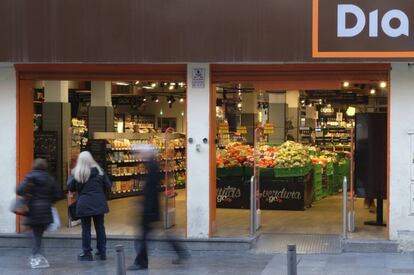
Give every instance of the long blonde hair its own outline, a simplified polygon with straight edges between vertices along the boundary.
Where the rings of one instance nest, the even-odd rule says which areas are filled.
[[[102,169],[97,163],[92,156],[89,151],[84,151],[79,154],[75,168],[72,170],[72,174],[77,182],[82,183],[83,183],[87,182],[90,176],[92,167],[93,168],[97,168],[98,171],[100,175],[104,174]]]

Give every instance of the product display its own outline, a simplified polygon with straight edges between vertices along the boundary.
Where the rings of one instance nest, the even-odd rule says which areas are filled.
[[[90,140],[89,146],[92,153],[97,160],[104,159],[100,163],[110,177],[113,183],[111,198],[121,197],[141,194],[144,186],[147,173],[145,162],[141,159],[137,150],[138,144],[151,144],[159,151],[160,173],[162,174],[161,187],[163,188],[165,184],[165,174],[167,171],[169,186],[176,188],[185,188],[186,174],[185,140],[182,135],[177,138],[169,139],[166,151],[165,135],[159,135],[147,136],[140,138],[140,134],[134,134],[133,138],[100,139]],[[96,145],[101,144],[101,146]]]
[[[260,200],[261,209],[286,210],[303,210],[311,205],[313,200],[318,200],[329,195],[336,194],[340,189],[338,182],[338,176],[343,178],[346,173],[346,163],[350,163],[343,157],[349,154],[338,153],[326,150],[322,150],[317,146],[309,146],[291,141],[287,141],[278,146],[262,145],[256,149],[258,170],[260,175]],[[250,178],[253,172],[254,158],[254,148],[240,143],[230,143],[226,148],[217,151],[217,206],[221,208],[249,208],[250,188]]]

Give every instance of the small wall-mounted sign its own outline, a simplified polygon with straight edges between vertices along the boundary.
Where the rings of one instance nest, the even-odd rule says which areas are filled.
[[[205,68],[193,68],[192,73],[192,88],[205,88]]]

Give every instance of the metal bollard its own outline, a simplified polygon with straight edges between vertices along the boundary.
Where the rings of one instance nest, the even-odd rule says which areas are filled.
[[[124,248],[122,245],[116,245],[117,261],[117,275],[126,275],[125,259]]]
[[[296,245],[288,245],[287,248],[287,274],[290,275],[297,275],[297,268]]]
[[[344,175],[342,188],[343,190],[343,207],[342,205],[343,210],[343,214],[342,231],[342,239],[345,240],[347,239],[347,177],[345,176]]]

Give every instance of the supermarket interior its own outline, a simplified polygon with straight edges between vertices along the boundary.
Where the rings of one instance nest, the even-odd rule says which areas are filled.
[[[350,238],[385,239],[387,209],[386,182],[388,82],[355,83],[344,81],[335,88],[284,90],[263,89],[254,83],[227,83],[215,85],[216,99],[216,219],[214,236],[232,237],[249,235],[250,219],[250,185],[252,177],[258,181],[258,201],[261,233],[340,234],[342,229],[342,186],[345,177],[352,209],[355,214],[355,232],[350,234]],[[83,150],[88,150],[113,181],[112,192],[108,196],[111,211],[104,221],[109,235],[134,235],[138,218],[137,212],[146,175],[145,164],[134,149],[137,143],[150,143],[158,148],[162,179],[160,191],[163,212],[167,213],[159,224],[160,229],[167,228],[180,236],[186,235],[186,103],[186,82],[132,80],[134,81],[37,81],[34,92],[34,156],[48,159],[50,171],[65,196],[57,205],[63,225],[58,234],[79,234],[80,226],[68,220],[67,207],[74,197],[66,192],[66,180],[75,164],[77,155]],[[374,166],[368,164],[373,162],[378,163]]]

